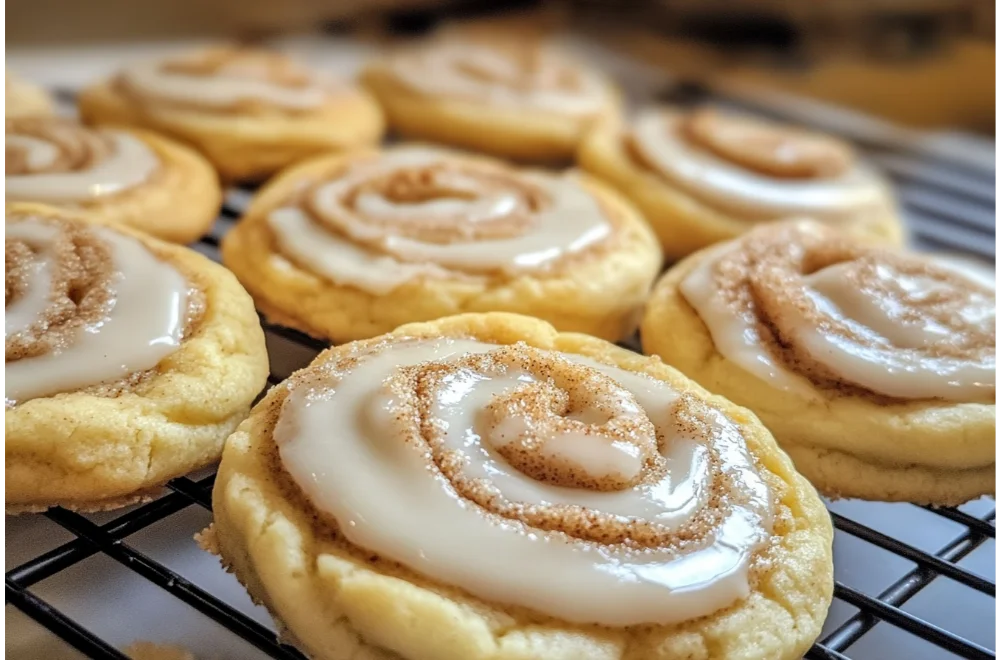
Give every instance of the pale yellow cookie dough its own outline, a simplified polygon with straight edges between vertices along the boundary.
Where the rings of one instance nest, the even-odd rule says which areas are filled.
[[[359,88],[347,89],[333,101],[313,111],[296,113],[240,114],[164,106],[159,108],[154,101],[139,102],[123,93],[110,80],[83,89],[77,99],[81,116],[89,124],[140,127],[164,133],[193,146],[211,162],[225,181],[260,181],[286,166],[325,152],[342,150],[378,143],[384,131],[384,122],[380,108],[371,96]]]
[[[246,415],[250,405],[265,384],[268,362],[262,332],[250,298],[229,272],[189,249],[159,241],[132,230],[116,229],[140,240],[154,253],[173,265],[204,295],[204,309],[177,350],[161,361],[149,376],[116,392],[95,391],[91,388],[31,399],[5,409],[5,503],[9,511],[36,510],[57,505],[80,510],[104,509],[140,499],[160,484],[218,460],[224,439]],[[7,214],[86,219],[56,208],[33,204],[7,204]]]
[[[222,200],[222,192],[216,172],[202,156],[189,147],[151,131],[136,129],[122,129],[140,140],[153,151],[159,161],[159,166],[146,181],[116,193],[97,196],[90,200],[60,204],[63,208],[81,210],[103,221],[133,227],[163,240],[178,243],[191,243],[207,232],[217,217]],[[72,125],[66,120],[44,120],[32,119],[26,121]],[[15,131],[20,119],[8,123],[8,132]],[[79,130],[88,131],[93,129],[81,126]]]
[[[266,217],[304,183],[318,181],[344,169],[354,159],[371,157],[370,151],[316,158],[282,173],[261,190],[238,225],[226,235],[222,245],[223,260],[253,296],[258,308],[271,320],[321,338],[339,342],[371,337],[391,330],[404,323],[428,320],[465,312],[507,311],[536,316],[554,324],[559,330],[583,332],[615,341],[632,334],[651,283],[660,269],[661,257],[654,236],[635,210],[617,194],[593,179],[586,179],[586,186],[618,220],[620,227],[608,248],[595,247],[595,253],[573,258],[551,275],[523,274],[495,281],[422,277],[406,282],[386,294],[376,295],[351,286],[335,284],[281,256]]]
[[[5,118],[32,116],[48,116],[54,114],[54,102],[51,96],[42,88],[22,78],[5,67]]]
[[[709,245],[734,238],[758,225],[760,221],[748,220],[714,207],[676,187],[655,171],[643,165],[630,153],[625,141],[625,129],[620,121],[602,122],[586,134],[577,155],[578,162],[584,169],[612,185],[638,207],[657,234],[668,260],[677,259]],[[889,244],[901,244],[905,237],[902,223],[894,206],[890,205],[878,212],[868,213],[839,225],[846,231],[866,240]]]
[[[954,402],[934,400],[890,401],[814,388],[811,396],[779,390],[720,355],[706,326],[678,290],[678,285],[705,255],[704,251],[686,259],[668,271],[652,292],[640,330],[644,352],[656,355],[708,389],[752,410],[764,423],[795,462],[796,467],[825,495],[954,506],[995,490],[995,402]]]
[[[424,660],[677,660],[790,660],[800,658],[818,635],[832,597],[831,521],[818,496],[751,413],[707,392],[662,363],[580,334],[560,334],[542,321],[509,314],[464,315],[400,328],[393,334],[422,337],[456,336],[503,344],[521,341],[535,347],[583,354],[664,380],[680,391],[705,399],[738,423],[777,500],[772,542],[758,556],[760,572],[747,598],[715,614],[676,625],[615,628],[570,624],[522,609],[479,600],[457,589],[436,584],[397,564],[379,559],[347,542],[308,503],[282,467],[272,437],[274,423],[287,389],[275,386],[227,442],[213,495],[215,525],[203,538],[203,545],[218,551],[255,600],[265,606],[304,651],[317,660],[365,659]],[[334,359],[349,350],[345,345],[322,353],[313,365]]]

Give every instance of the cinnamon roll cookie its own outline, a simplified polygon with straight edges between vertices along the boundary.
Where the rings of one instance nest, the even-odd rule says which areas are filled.
[[[139,63],[127,68],[113,78],[84,90],[79,97],[80,112],[88,123],[138,126],[157,130],[194,145],[207,156],[226,180],[259,180],[292,163],[320,153],[376,143],[384,132],[381,112],[372,98],[351,82],[329,78],[278,53],[242,48],[215,48],[164,61]]]
[[[50,95],[40,87],[20,77],[9,69],[5,69],[5,117],[40,116],[54,115],[54,102]]]
[[[479,39],[451,37],[404,49],[369,66],[362,78],[384,107],[391,128],[404,137],[444,143],[504,157],[535,161],[570,161],[586,129],[596,121],[617,115],[618,107],[617,93],[601,75],[530,39],[516,43],[508,39]]]
[[[580,173],[557,174],[516,169],[494,160],[427,147],[403,146],[383,150],[321,157],[281,174],[261,191],[243,218],[222,242],[223,260],[253,296],[259,309],[271,320],[335,342],[372,337],[408,322],[434,319],[462,312],[510,311],[539,316],[563,330],[581,331],[617,341],[633,331],[650,286],[660,267],[660,253],[654,237],[632,207],[614,193]]]
[[[356,658],[420,660],[674,660],[790,660],[802,656],[819,632],[832,596],[831,522],[820,500],[753,414],[705,391],[664,364],[584,335],[558,333],[544,321],[508,314],[465,315],[403,327],[388,335],[331,349],[269,393],[227,442],[213,494],[215,526],[202,538],[310,656],[319,660]]]
[[[708,108],[687,112],[666,107],[641,111],[629,126],[607,121],[590,132],[580,148],[579,161],[583,168],[613,184],[639,207],[656,232],[668,257],[678,258],[713,243],[735,237],[762,222],[798,216],[811,217],[873,241],[894,244],[902,243],[903,229],[889,185],[872,167],[860,161],[849,145],[833,137]]]
[[[264,384],[268,368],[262,333],[250,299],[229,272],[188,249],[164,243],[128,229],[97,223],[60,209],[34,204],[7,204],[5,226],[5,502],[8,513],[59,505],[86,511],[134,502],[166,481],[218,459],[224,439],[246,415],[251,403]]]
[[[693,255],[668,272],[652,293],[641,331],[644,350],[660,357],[709,389],[753,410],[796,462],[797,468],[827,495],[936,504],[956,504],[995,491],[995,288],[926,256],[864,245],[818,223],[802,221],[763,226],[736,240]]]
[[[132,129],[93,129],[70,120],[51,117],[26,117],[6,120],[6,149],[5,192],[7,201],[32,201],[81,210],[108,222],[130,226],[168,241],[186,243],[201,237],[213,223],[221,203],[221,192],[215,171],[198,153],[178,143],[147,131]]]

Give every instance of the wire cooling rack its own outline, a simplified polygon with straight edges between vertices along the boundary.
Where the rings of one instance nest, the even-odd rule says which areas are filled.
[[[191,535],[210,522],[212,472],[171,480],[158,498],[141,506],[106,514],[79,514],[57,508],[40,515],[8,519],[5,586],[8,620],[14,608],[66,643],[55,651],[35,652],[30,642],[12,647],[12,628],[8,625],[7,651],[14,657],[69,657],[75,650],[91,658],[118,659],[127,657],[121,649],[134,640],[152,640],[186,646],[205,658],[304,658],[297,650],[280,642],[267,612],[249,602],[241,588],[195,545]],[[954,509],[848,501],[828,503],[835,526],[835,599],[821,639],[805,656],[812,660],[858,660],[963,658],[981,660],[995,657],[995,501],[982,499]],[[895,181],[916,246],[926,249],[968,253],[992,264],[995,260],[995,164],[979,164],[962,149],[906,143],[886,133],[866,131],[851,135]],[[264,322],[272,364],[270,386],[307,362],[327,345],[295,331]],[[237,188],[228,191],[222,212],[211,233],[193,247],[217,261],[219,241],[245,209],[254,191]],[[696,86],[677,85],[664,92],[664,99],[683,103],[712,100],[775,115],[776,110],[744,99],[724,98]],[[842,122],[819,122],[819,129],[845,131]]]

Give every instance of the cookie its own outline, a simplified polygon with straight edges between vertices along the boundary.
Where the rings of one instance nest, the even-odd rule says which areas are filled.
[[[927,256],[861,243],[821,224],[802,221],[759,227],[740,239],[696,253],[667,272],[652,293],[641,329],[642,347],[711,390],[757,413],[798,467],[825,495],[954,506],[995,490],[995,289]]]
[[[383,106],[391,129],[404,138],[442,143],[497,156],[527,161],[570,162],[585,131],[596,122],[618,115],[618,96],[609,82],[598,73],[531,38],[523,40],[450,36],[403,49],[369,65],[362,79]]]
[[[196,240],[210,228],[218,212],[222,197],[217,175],[209,163],[195,151],[170,139],[140,129],[92,129],[71,120],[52,117],[25,117],[6,120],[6,151],[5,192],[7,201],[37,202],[81,211],[105,221],[135,228],[167,241],[185,243]]]
[[[5,118],[29,116],[48,116],[54,114],[54,102],[50,95],[42,88],[22,78],[5,67]]]
[[[157,62],[141,62],[131,65],[110,79],[82,90],[78,100],[80,112],[86,123],[142,127],[161,132],[193,145],[213,163],[225,181],[258,181],[291,164],[317,154],[377,143],[385,129],[381,112],[372,97],[349,81],[330,78],[278,53],[256,49],[219,47]]]
[[[686,112],[675,108],[651,108],[641,112],[629,123],[605,122],[589,132],[578,153],[581,167],[612,184],[639,207],[656,232],[668,258],[676,259],[714,243],[734,238],[764,222],[803,216],[819,220],[873,242],[900,244],[905,236],[890,186],[873,167],[859,159],[850,146],[837,138],[759,119],[724,113],[709,107]]]
[[[5,339],[5,503],[9,513],[57,506],[93,511],[140,500],[166,481],[218,460],[224,439],[246,415],[250,405],[265,383],[268,367],[263,337],[251,300],[228,271],[192,251],[119,226],[103,224],[65,210],[34,204],[7,204],[5,226],[6,316]]]
[[[559,333],[543,321],[509,314],[464,315],[403,327],[389,335],[333,348],[270,392],[228,441],[213,492],[214,524],[202,543],[219,551],[225,563],[306,654],[319,660],[366,657],[404,660],[607,659],[789,660],[801,657],[817,637],[832,596],[831,521],[820,500],[753,414],[705,391],[664,364],[581,334]]]
[[[262,189],[222,245],[223,262],[237,275],[268,319],[335,342],[372,337],[409,322],[429,320],[462,312],[508,311],[537,316],[564,330],[579,331],[618,341],[635,329],[643,303],[662,262],[656,240],[636,211],[613,191],[577,172],[556,173],[514,168],[499,161],[428,147],[405,145],[382,150],[321,157],[284,172]]]

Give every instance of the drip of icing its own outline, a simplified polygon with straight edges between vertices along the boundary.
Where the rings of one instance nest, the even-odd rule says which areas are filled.
[[[632,131],[633,144],[644,160],[660,175],[712,206],[747,216],[751,219],[773,219],[798,215],[835,220],[864,209],[881,208],[890,203],[887,187],[874,170],[862,163],[855,163],[845,172],[835,177],[817,180],[780,179],[766,176],[725,160],[705,148],[686,140],[681,131],[684,115],[679,111],[645,111],[636,118]]]
[[[143,183],[157,170],[160,164],[154,152],[141,140],[125,132],[108,131],[107,135],[113,143],[114,149],[112,155],[101,160],[93,166],[84,170],[69,172],[35,173],[20,175],[6,175],[5,180],[7,201],[37,201],[53,203],[81,202],[103,196],[118,193]],[[42,168],[55,162],[58,156],[58,147],[47,141],[35,137],[7,134],[6,145],[26,149],[28,160],[32,167]]]
[[[485,514],[431,468],[424,450],[402,439],[397,402],[383,384],[398,370],[417,364],[451,365],[463,357],[498,350],[497,346],[471,340],[440,339],[392,344],[350,366],[337,378],[324,373],[292,389],[283,406],[274,433],[283,465],[316,507],[334,516],[340,530],[351,543],[401,563],[434,580],[459,587],[490,601],[523,606],[567,621],[622,626],[646,623],[672,624],[706,615],[728,606],[749,594],[748,572],[751,556],[768,538],[772,516],[770,494],[735,424],[711,409],[701,433],[672,421],[679,395],[665,383],[575,355],[547,354],[571,367],[591,370],[625,388],[664,439],[661,445],[664,472],[656,481],[610,492],[558,486],[527,477],[496,453],[506,438],[482,425],[482,413],[492,402],[521,386],[540,384],[534,373],[515,368],[487,373],[456,367],[433,395],[426,413],[442,431],[444,451],[462,455],[463,475],[508,500],[535,507],[579,506],[626,524],[635,519],[676,531],[706,506],[718,506],[708,446],[741,498],[724,498],[729,507],[703,545],[629,550],[622,545],[597,543]],[[603,474],[609,446],[600,449],[575,437],[555,435],[543,458],[560,454],[577,466]],[[636,465],[624,459],[618,467],[627,470]]]
[[[115,303],[108,317],[99,323],[81,330],[71,345],[39,356],[29,357],[6,363],[5,397],[8,403],[16,403],[119,379],[133,373],[152,368],[179,347],[187,310],[187,285],[180,273],[154,256],[137,240],[103,228],[92,228],[94,232],[111,246],[116,273],[114,283]],[[5,234],[7,240],[21,240],[33,247],[36,253],[28,286],[22,297],[6,307],[5,336],[25,330],[40,319],[48,302],[54,255],[49,250],[59,229],[38,219],[6,223]]]
[[[122,80],[139,94],[171,101],[214,108],[225,108],[241,101],[259,101],[290,110],[310,110],[321,106],[329,100],[331,84],[325,84],[318,77],[311,86],[291,87],[261,78],[246,77],[246,68],[236,62],[222,66],[214,75],[195,75],[165,70],[162,62],[142,62],[127,68],[122,74]]]
[[[402,204],[373,191],[360,194],[351,208],[345,201],[349,193],[363,183],[401,168],[431,166],[449,157],[444,153],[425,149],[399,149],[373,163],[361,164],[337,179],[321,184],[312,194],[313,210],[331,221],[321,224],[299,207],[281,207],[270,213],[267,220],[283,253],[336,284],[356,286],[372,293],[383,294],[420,275],[446,276],[450,270],[480,276],[491,272],[514,273],[545,268],[567,255],[577,253],[607,238],[614,229],[596,200],[574,175],[558,176],[532,172],[518,174],[521,180],[544,191],[550,197],[544,207],[533,212],[532,223],[514,237],[438,243],[386,232],[379,239],[381,229],[366,220],[371,218],[387,225],[405,226],[416,218],[432,217],[459,222],[485,222],[517,207],[517,199],[507,194],[487,195],[469,200],[450,198]],[[325,226],[333,222],[342,232],[332,231]]]

